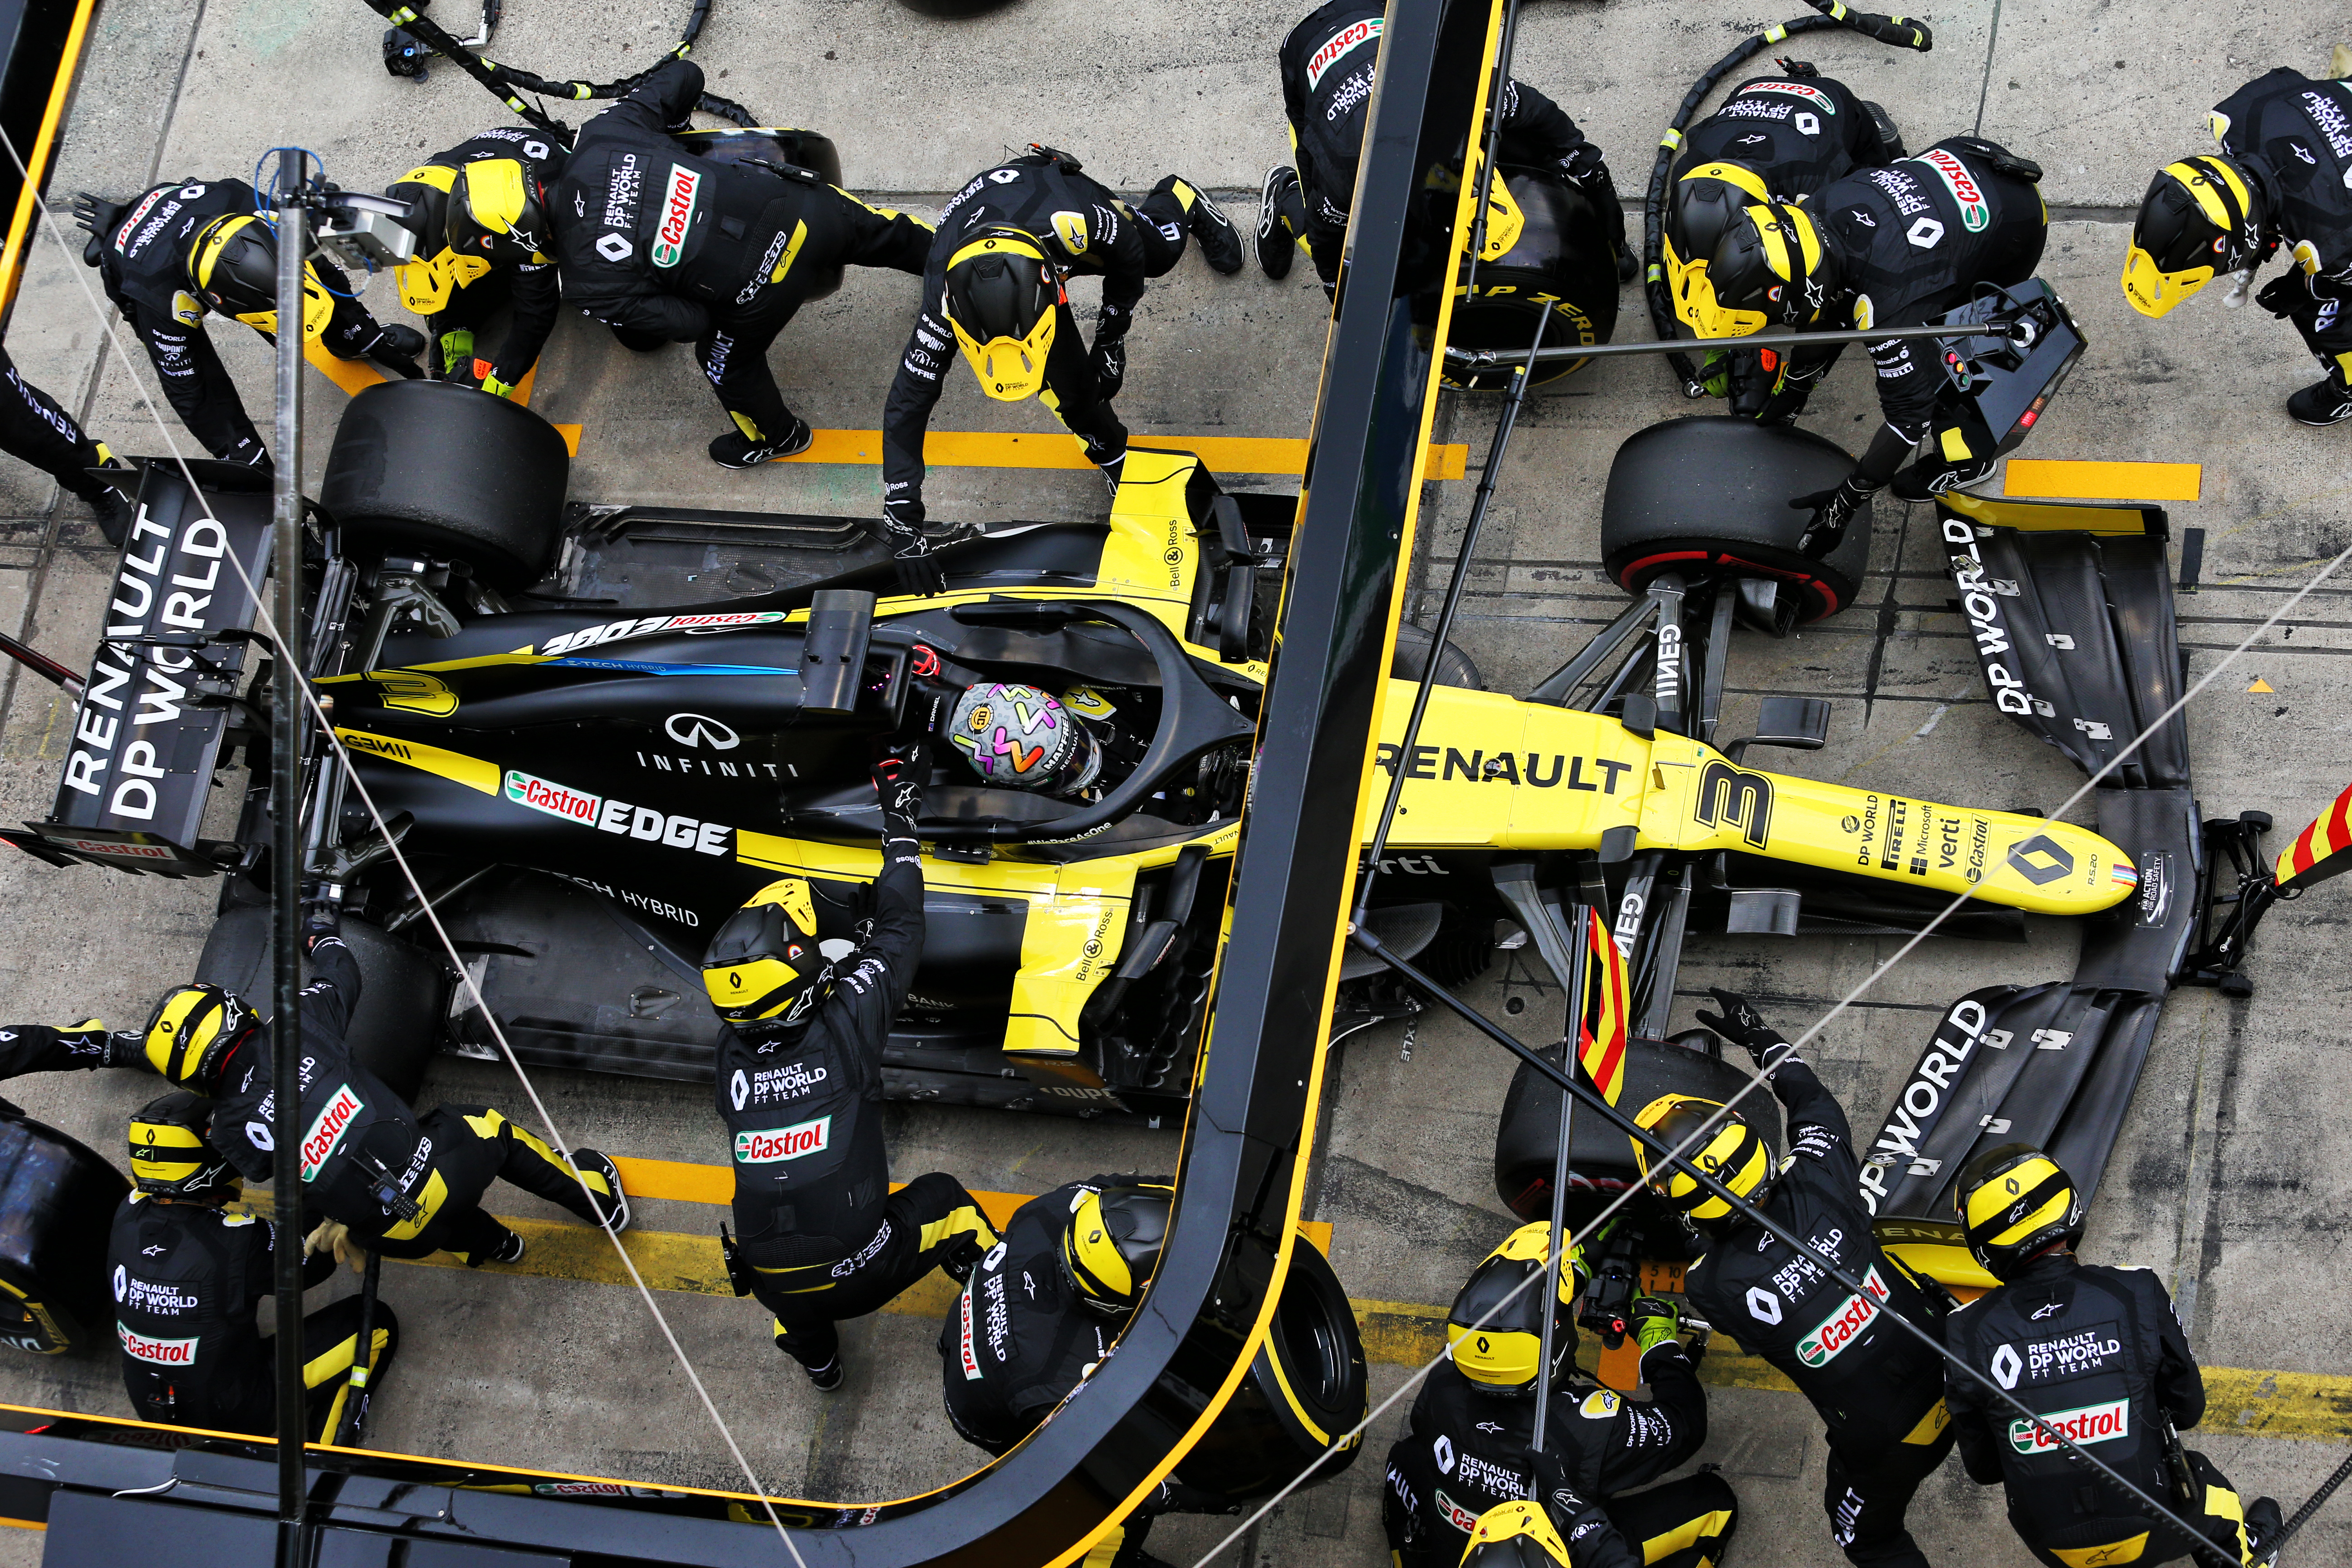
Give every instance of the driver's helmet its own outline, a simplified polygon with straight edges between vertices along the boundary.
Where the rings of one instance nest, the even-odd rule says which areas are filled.
[[[1034,685],[1014,682],[981,682],[967,689],[952,710],[947,738],[982,778],[993,784],[1066,796],[1093,784],[1101,769],[1101,749],[1090,729],[1059,699]]]

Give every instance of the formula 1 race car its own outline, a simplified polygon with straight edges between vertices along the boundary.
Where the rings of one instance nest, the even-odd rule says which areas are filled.
[[[719,921],[767,881],[793,873],[818,883],[826,940],[849,940],[877,860],[878,816],[865,773],[877,737],[928,735],[926,953],[886,1058],[894,1096],[1158,1121],[1181,1113],[1201,1046],[1294,502],[1224,492],[1192,455],[1137,449],[1106,523],[1017,526],[944,549],[945,593],[910,599],[852,521],[635,508],[562,510],[568,458],[558,436],[527,409],[437,383],[397,383],[364,391],[345,413],[324,479],[307,574],[310,663],[364,797],[392,827],[509,1040],[529,1062],[684,1079],[708,1077],[715,1024],[699,990],[700,951]],[[1643,1019],[1661,1022],[1685,922],[1712,912],[1733,929],[1908,930],[1953,893],[1973,887],[1987,921],[2103,910],[2138,885],[2132,857],[2087,829],[2008,813],[1900,799],[1747,767],[1748,746],[1820,744],[1825,704],[1776,699],[1761,736],[1712,745],[1722,647],[1735,617],[1781,629],[1851,600],[1854,550],[1813,563],[1761,532],[1787,533],[1780,497],[1846,459],[1818,437],[1706,418],[1661,426],[1611,488],[1610,555],[1642,603],[1524,700],[1482,691],[1459,652],[1402,641],[1398,675],[1440,658],[1440,685],[1412,753],[1397,755],[1408,700],[1394,700],[1378,766],[1408,779],[1370,918],[1388,946],[1456,981],[1487,966],[1501,918],[1550,943],[1545,902],[1611,883]],[[197,496],[171,467],[151,465],[51,816],[7,837],[37,856],[170,876],[228,875],[204,977],[251,987],[264,961],[268,775],[256,767],[233,831],[207,837],[203,820],[215,770],[263,745],[263,705],[237,689],[252,610],[226,553],[257,581],[267,555],[266,500],[237,473],[199,466]],[[360,795],[315,760],[305,809],[310,844],[336,861],[362,959],[400,973],[358,1036],[395,1086],[416,1079],[415,1040],[485,1054],[488,1022],[460,1001]],[[1411,1009],[1372,964],[1350,958],[1342,1027]],[[1641,659],[1595,678],[1648,622]]]

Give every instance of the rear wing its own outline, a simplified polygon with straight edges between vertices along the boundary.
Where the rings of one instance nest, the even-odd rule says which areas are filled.
[[[1880,1217],[1881,1238],[1913,1264],[1952,1283],[1985,1283],[1961,1247],[1951,1184],[1975,1152],[2011,1141],[2037,1144],[2065,1166],[2085,1200],[2095,1191],[2153,1039],[2158,1014],[2198,922],[2201,845],[2181,713],[2167,713],[2186,682],[2165,552],[2167,516],[2150,506],[2031,502],[1950,495],[1937,509],[1948,564],[1990,693],[2000,709],[2089,773],[2116,763],[2094,793],[2098,831],[2130,855],[2138,873],[2137,896],[2086,920],[2075,978],[2035,986],[1997,985],[1973,992],[1948,1009],[1863,1158],[1864,1194]]]
[[[247,656],[247,636],[257,613],[245,582],[260,583],[270,563],[271,506],[268,475],[241,466],[205,461],[188,464],[199,488],[192,488],[177,463],[143,461],[135,517],[122,549],[99,643],[76,709],[68,752],[49,816],[0,836],[52,864],[77,860],[174,878],[214,874],[235,849],[198,837]]]

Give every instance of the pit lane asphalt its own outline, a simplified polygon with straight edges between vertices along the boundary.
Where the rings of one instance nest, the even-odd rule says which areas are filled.
[[[2153,0],[1968,1],[1932,11],[1939,47],[1924,58],[1843,36],[1805,37],[1801,53],[1887,105],[1912,145],[1974,129],[2042,162],[2057,222],[2045,263],[2093,345],[2022,456],[2202,462],[2202,499],[2170,506],[2174,527],[2208,530],[2203,591],[2179,605],[2193,675],[2204,672],[2351,535],[2352,433],[2296,428],[2278,405],[2314,372],[2284,323],[2202,297],[2159,324],[2133,316],[2115,289],[2127,212],[2157,162],[2201,147],[2204,108],[2275,63],[2319,72],[2336,38],[2272,7],[2204,17],[2189,38]],[[838,140],[851,186],[921,209],[1007,148],[1033,139],[1068,148],[1115,187],[1139,193],[1171,170],[1241,198],[1284,147],[1272,50],[1304,5],[1024,0],[979,23],[933,23],[885,0],[721,0],[699,51],[719,90]],[[2092,1217],[2090,1256],[2161,1271],[2213,1365],[2352,1376],[2352,1323],[2335,1294],[2348,1215],[2344,890],[2331,887],[2274,914],[2257,946],[2252,1002],[2177,993]],[[154,179],[244,174],[265,144],[301,141],[346,184],[377,184],[504,112],[450,68],[417,88],[374,65],[379,23],[352,0],[104,0],[52,191],[127,195]],[[629,1293],[593,1281],[398,1268],[385,1284],[406,1333],[373,1430],[381,1447],[677,1483],[737,1486],[734,1468]],[[1953,613],[1927,510],[1883,506],[1862,605],[1789,642],[1740,639],[1727,732],[1770,689],[1834,698],[1832,745],[1769,765],[1971,804],[2054,805],[2078,777],[1993,711]],[[1365,1034],[1339,1047],[1308,1204],[1354,1296],[1441,1304],[1507,1226],[1487,1161],[1507,1064],[1447,1022]],[[1654,363],[1619,361],[1562,382],[1525,416],[1470,587],[1461,640],[1498,689],[1523,689],[1622,605],[1596,567],[1598,488],[1620,439],[1689,409]],[[765,1482],[803,1495],[874,1500],[936,1483],[971,1462],[940,1415],[927,1321],[885,1314],[849,1330],[853,1393],[824,1401],[779,1361],[749,1302],[670,1292],[659,1300]],[[584,428],[576,496],[867,515],[878,485],[872,468],[804,467],[723,474],[700,451],[723,422],[683,351],[635,357],[569,318],[544,361],[536,406]],[[1217,279],[1190,258],[1144,303],[1123,410],[1139,432],[1303,437],[1325,324],[1310,277]],[[2193,763],[2208,813],[2265,809],[2291,834],[2352,777],[2350,580],[2325,590],[2189,709]],[[0,860],[14,929],[0,952],[9,1017],[131,1021],[189,970],[210,921],[212,888]],[[1802,7],[1543,0],[1527,10],[1517,73],[1561,100],[1638,191],[1657,134],[1690,80],[1746,33]],[[2069,973],[2073,931],[2044,922],[2022,949],[1934,939],[1826,1033],[1812,1052],[1867,1135],[1945,1004],[1976,985]],[[1165,1168],[1173,1138],[1042,1119],[893,1106],[894,1170],[952,1169],[974,1187],[1034,1192],[1097,1170]],[[1727,1386],[1715,1392],[1710,1447],[1745,1505],[1737,1562],[1833,1565],[1818,1504],[1823,1453],[1809,1413],[1790,1394]],[[90,648],[111,560],[78,509],[18,466],[0,464],[0,624],[73,663]],[[914,303],[910,280],[867,273],[802,314],[772,356],[788,398],[820,426],[871,429]],[[37,253],[8,342],[21,367],[123,450],[159,447],[70,270],[54,247]],[[1695,937],[1682,984],[1738,984],[1793,1035],[1892,951],[1883,941]],[[546,1072],[539,1086],[569,1136],[625,1155],[708,1163],[721,1148],[699,1090]],[[646,62],[673,35],[668,10],[520,3],[493,48],[541,70],[608,74]],[[1257,1531],[1251,1560],[1296,1565],[1380,1563],[1380,1460],[1400,1409],[1343,1479],[1296,1497]],[[12,674],[0,687],[0,785],[9,818],[46,813],[70,717],[47,687]],[[1085,474],[935,469],[934,514],[997,521],[1098,516],[1101,491]],[[1997,1502],[1952,1465],[1921,1492],[1913,1526],[1935,1561],[2023,1564]],[[153,1085],[128,1077],[18,1081],[9,1096],[106,1152]],[[2194,1437],[2242,1487],[2298,1500],[2336,1460],[2335,1445],[2210,1432]],[[121,1413],[110,1363],[0,1365],[0,1398]],[[1470,499],[1464,483],[1433,486],[1416,583],[1433,606]],[[1871,425],[1860,358],[1835,372],[1806,424],[1857,446]],[[941,404],[940,428],[1041,430],[1040,410],[992,405],[958,384]],[[521,1109],[503,1069],[444,1059],[426,1094]],[[1473,994],[1494,1015],[1517,995],[1530,1038],[1545,1005],[1524,968],[1500,964]],[[268,384],[260,342],[232,324],[212,333],[256,410]],[[1446,399],[1437,437],[1484,453],[1493,405]],[[1157,1554],[1188,1563],[1226,1523],[1171,1518],[1154,1531]],[[2338,1501],[2301,1539],[2309,1561],[2352,1546],[2352,1508]],[[640,1210],[647,1230],[708,1235],[708,1207],[654,1200]],[[312,376],[314,473],[341,394]],[[36,1559],[35,1541],[5,1539],[0,1565]],[[2352,38],[2352,21],[2331,6],[2306,19]],[[1620,336],[1644,331],[1630,290]],[[517,1193],[507,1211],[555,1218]],[[1376,1394],[1407,1371],[1378,1364]]]

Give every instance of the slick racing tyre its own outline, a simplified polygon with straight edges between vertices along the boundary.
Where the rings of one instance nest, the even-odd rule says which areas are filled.
[[[1433,640],[1430,631],[1406,621],[1399,624],[1391,663],[1391,679],[1417,681],[1423,678]],[[1478,690],[1485,690],[1482,674],[1467,655],[1449,640],[1438,660],[1437,684]]]
[[[354,1058],[404,1100],[414,1102],[446,1017],[449,981],[445,965],[424,951],[386,934],[375,925],[347,917],[341,933],[362,972],[362,996],[344,1034]],[[268,996],[271,984],[270,920],[267,907],[233,907],[216,921],[197,963],[194,977],[249,998]]]
[[[43,1355],[90,1352],[112,1342],[105,1254],[113,1215],[131,1189],[112,1165],[80,1142],[0,1101],[0,1343]]]
[[[353,397],[341,417],[321,481],[319,502],[354,546],[464,562],[486,584],[506,593],[524,588],[547,574],[559,544],[570,458],[565,442],[553,426],[520,404],[454,384],[422,380],[383,383]]]
[[[1180,1509],[1213,1511],[1273,1493],[1313,1464],[1315,1480],[1326,1479],[1350,1466],[1360,1447],[1360,1438],[1350,1439],[1327,1457],[1327,1449],[1362,1421],[1368,1408],[1368,1378],[1361,1336],[1346,1291],[1328,1259],[1302,1237],[1297,1239],[1264,1346],[1207,1435],[1181,1462],[1174,1477]],[[1250,1299],[1261,1300],[1273,1259],[1255,1237],[1230,1258],[1226,1280]]]
[[[1811,431],[1728,416],[1701,416],[1671,420],[1638,431],[1621,445],[1612,465],[1602,509],[1601,542],[1604,565],[1613,582],[1638,596],[1656,575],[1670,569],[1689,577],[1742,578],[1774,587],[1785,616],[1800,623],[1817,621],[1853,604],[1867,564],[1871,528],[1868,503],[1859,509],[1836,549],[1819,562],[1799,554],[1796,546],[1809,518],[1788,504],[1793,497],[1832,489],[1851,472],[1854,462],[1841,447]]]
[[[1560,1099],[1553,1085],[1523,1064],[1515,1072],[1504,1101],[1496,1130],[1495,1175],[1497,1194],[1507,1206],[1524,1220],[1549,1219]],[[1751,1073],[1699,1048],[1668,1041],[1636,1038],[1628,1041],[1624,1081],[1616,1107],[1630,1117],[1661,1095],[1678,1094],[1726,1103],[1753,1081]],[[1565,1212],[1570,1226],[1580,1225],[1639,1180],[1630,1140],[1580,1106],[1572,1121],[1570,1167],[1573,1179]],[[1778,1159],[1780,1141],[1778,1106],[1759,1092],[1739,1102]]]
[[[1522,356],[1534,340],[1538,321],[1543,321],[1543,346],[1556,347],[1608,342],[1616,324],[1619,288],[1608,230],[1588,195],[1552,171],[1505,168],[1503,181],[1524,221],[1511,250],[1476,268],[1474,297],[1455,300],[1449,332],[1449,347]],[[1447,370],[1444,384],[1458,389],[1502,390],[1512,374],[1499,368],[1464,374]],[[1542,385],[1571,374],[1588,361],[1579,359],[1538,364],[1532,383]]]

